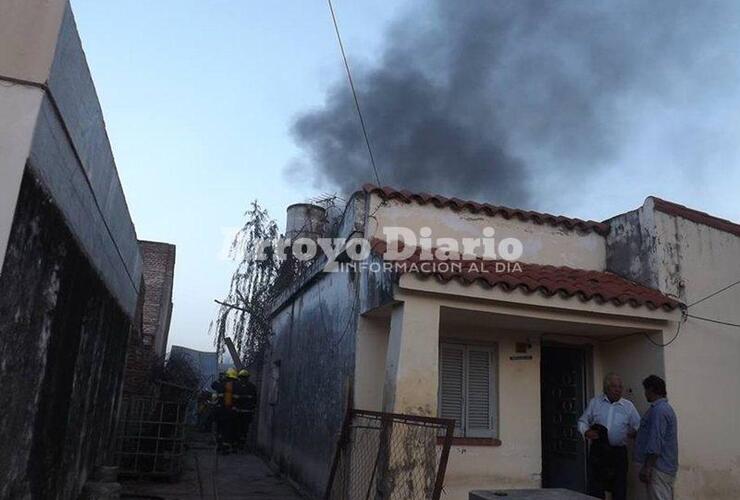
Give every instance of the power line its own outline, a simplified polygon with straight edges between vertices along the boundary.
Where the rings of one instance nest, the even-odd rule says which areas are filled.
[[[336,34],[347,75],[356,108],[359,118],[364,138],[367,148],[371,164],[378,186],[381,186],[381,184],[369,139],[364,118],[361,109],[353,80],[344,47],[333,6],[331,0],[327,0]]]
[[[692,307],[713,297],[739,284],[740,284],[740,280],[735,282],[720,289],[703,298],[696,301],[689,305],[684,309],[682,318],[678,323],[677,329],[675,334],[671,340],[664,344],[658,343],[652,340],[648,334],[644,333],[645,338],[655,345],[661,347],[666,347],[675,341],[679,336],[681,329],[681,324],[689,318],[732,327],[740,328],[740,324],[720,320],[694,315],[687,312],[688,308]]]
[[[740,280],[735,282],[720,289],[686,306],[683,312],[682,318],[678,323],[677,329],[675,334],[671,340],[664,344],[653,341],[647,333],[644,334],[645,338],[655,345],[661,347],[666,347],[674,342],[678,337],[681,330],[681,324],[686,321],[687,318],[690,318],[722,325],[736,327],[740,328],[740,324],[733,323],[689,314],[687,313],[688,308],[692,307],[713,297],[739,284],[740,284]]]
[[[687,307],[692,307],[717,295],[739,284],[740,284],[740,280],[739,280],[727,286],[726,286],[719,290],[707,296],[688,305]]]
[[[685,315],[678,323],[676,332],[672,339],[668,341],[668,342],[664,344],[654,341],[647,333],[643,333],[644,337],[654,345],[663,348],[668,346],[674,342],[679,336],[681,329],[681,325],[685,320]]]
[[[687,316],[693,319],[695,319],[714,323],[729,326],[736,327],[740,328],[740,324],[733,323],[704,317],[697,316],[689,314]]]

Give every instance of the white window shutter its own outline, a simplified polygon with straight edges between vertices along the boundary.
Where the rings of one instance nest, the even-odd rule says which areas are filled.
[[[455,419],[455,436],[464,436],[465,410],[464,403],[465,385],[465,347],[460,345],[451,345],[441,344],[440,348],[439,379],[439,417]]]
[[[495,435],[495,431],[493,419],[495,411],[494,390],[494,382],[493,378],[494,368],[493,364],[495,356],[492,349],[467,346],[467,372],[466,423],[465,436],[470,437],[491,437]]]

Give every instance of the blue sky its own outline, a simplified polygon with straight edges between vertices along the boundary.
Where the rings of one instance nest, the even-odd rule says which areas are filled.
[[[289,133],[296,115],[321,105],[328,87],[345,76],[327,7],[323,0],[285,0],[259,3],[252,0],[159,0],[143,3],[137,0],[71,0],[77,24],[104,113],[108,134],[139,238],[177,244],[174,305],[170,343],[209,350],[208,326],[216,311],[212,300],[224,296],[234,264],[222,257],[228,229],[239,226],[249,201],[258,199],[282,225],[286,205],[318,195],[322,190],[287,179],[282,171],[298,158],[308,164]],[[736,118],[740,95],[736,90],[719,104],[716,95],[696,93],[700,80],[687,87],[688,107],[661,104],[641,105],[624,116],[623,128],[630,147],[597,175],[580,180],[561,179],[535,151],[521,151],[541,172],[533,183],[540,191],[561,190],[566,196],[547,196],[530,208],[598,220],[640,206],[647,195],[653,194],[740,221],[740,204],[737,197],[740,131]],[[409,8],[409,1],[334,0],[352,67],[367,67],[379,58],[388,24]],[[690,137],[717,142],[717,155],[706,156],[707,144],[692,144]],[[730,83],[740,79],[738,64],[721,74]],[[701,163],[701,169],[673,169],[673,164]],[[694,149],[703,151],[701,158],[692,159]],[[624,95],[626,108],[631,96]]]
[[[326,3],[319,1],[282,0],[278,2],[257,2],[249,0],[158,0],[144,4],[136,0],[105,2],[97,0],[71,0],[76,20],[103,110],[116,162],[139,238],[175,243],[177,248],[173,319],[169,342],[207,350],[212,345],[206,331],[215,313],[213,299],[225,295],[233,265],[221,258],[225,229],[239,226],[248,203],[257,198],[282,225],[285,206],[318,194],[312,186],[299,186],[284,177],[283,168],[300,154],[288,133],[292,119],[298,113],[323,102],[324,89],[342,73],[341,61]],[[348,47],[362,47],[357,59],[372,60],[381,40],[381,29],[402,5],[395,2],[351,2],[338,2],[337,7]]]

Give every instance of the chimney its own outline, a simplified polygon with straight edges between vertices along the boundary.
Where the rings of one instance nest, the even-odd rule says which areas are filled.
[[[291,205],[287,208],[286,237],[292,240],[300,238],[307,238],[314,240],[323,236],[326,228],[326,209],[320,206],[308,203],[299,203]]]

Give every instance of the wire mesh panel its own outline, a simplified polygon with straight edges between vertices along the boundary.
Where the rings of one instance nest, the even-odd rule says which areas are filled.
[[[123,397],[117,432],[115,455],[121,474],[141,476],[159,476],[170,477],[180,474],[184,452],[186,404],[178,401],[163,401],[155,398],[143,397]]]
[[[442,489],[447,461],[454,431],[454,420],[356,410],[350,410],[347,415],[338,444],[325,496],[325,500],[371,500],[386,499],[421,500],[438,500]]]

